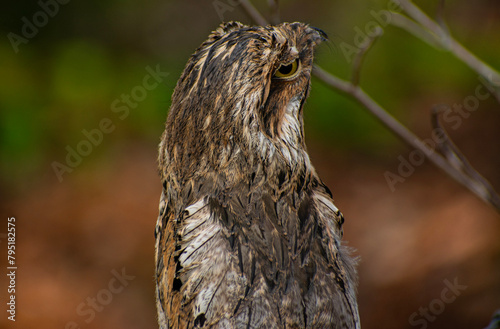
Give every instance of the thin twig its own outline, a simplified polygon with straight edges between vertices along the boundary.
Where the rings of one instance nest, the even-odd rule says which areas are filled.
[[[400,0],[400,5],[406,13],[420,25],[419,28],[424,30],[428,30],[434,37],[435,41],[472,69],[480,75],[486,78],[490,84],[496,87],[499,87],[500,81],[500,73],[487,64],[482,61],[457,41],[453,38],[449,32],[445,30],[437,23],[431,19],[418,7],[409,0]],[[398,26],[419,37],[423,32],[417,34],[414,25],[411,26],[403,24],[399,24]],[[496,94],[497,99],[500,99],[500,91],[496,90]],[[428,38],[421,38],[425,41],[428,42]],[[434,47],[435,43],[429,43]],[[401,23],[401,21],[395,23]]]
[[[434,107],[431,113],[431,120],[434,131],[440,135],[440,143],[437,144],[437,147],[448,161],[450,165],[454,166],[457,171],[461,172],[464,176],[469,178],[470,189],[475,191],[476,194],[481,196],[482,199],[485,200],[491,204],[500,212],[500,197],[491,184],[472,167],[467,159],[452,141],[446,131],[441,124],[439,120],[439,115],[445,111],[450,109],[448,105]]]
[[[420,141],[416,135],[415,135],[399,122],[375,101],[359,86],[353,85],[350,81],[343,80],[328,73],[315,64],[313,71],[313,75],[335,90],[340,91],[349,96],[362,105],[384,125],[393,132],[406,143],[417,149],[421,150],[426,154],[432,154],[433,150]]]
[[[450,35],[450,32],[445,20],[444,16],[445,10],[445,4],[446,0],[440,0],[438,6],[437,14],[436,17],[436,21],[443,31],[445,31],[447,35]]]
[[[427,43],[431,46],[437,49],[441,50],[445,50],[441,43],[438,41],[436,41],[436,36],[431,33],[431,32],[427,30],[422,28],[419,24],[405,16],[399,13],[395,12],[391,12],[391,24],[395,26],[403,29],[413,35],[417,38],[422,40]]]
[[[270,20],[273,25],[279,24],[281,22],[280,15],[279,4],[279,0],[268,0],[268,4],[270,9]]]
[[[407,17],[399,13],[395,12],[391,12],[391,24],[395,26],[405,30],[419,39],[425,42],[436,49],[441,50],[451,51],[449,47],[449,42],[442,42],[442,39],[434,34],[433,32],[423,28],[418,23]],[[496,80],[494,73],[490,78],[483,76],[485,81],[485,85],[492,95],[497,99],[498,103],[500,103],[500,80]],[[447,36],[447,40],[451,40],[451,38]],[[474,70],[472,66],[466,63],[470,67]],[[475,70],[478,74],[477,70]]]
[[[383,29],[378,25],[374,32],[375,34],[366,38],[355,57],[353,63],[352,70],[351,83],[356,86],[359,85],[360,80],[361,68],[366,54],[376,41],[379,37],[383,35]]]
[[[431,124],[433,128],[433,132],[439,139],[436,147],[454,168],[462,172],[466,171],[464,167],[464,163],[468,163],[467,159],[463,155],[452,141],[445,129],[442,126],[439,120],[439,115],[447,111],[451,110],[449,105],[445,104],[440,104],[433,107],[431,111]]]
[[[259,25],[264,26],[268,25],[268,22],[252,4],[249,0],[240,0],[240,3],[250,17]]]
[[[441,28],[437,23],[426,15],[420,8],[416,6],[409,0],[400,0],[399,2],[404,11],[412,18],[422,26],[436,35],[436,36],[441,38],[441,41],[448,39],[449,35],[444,31]]]

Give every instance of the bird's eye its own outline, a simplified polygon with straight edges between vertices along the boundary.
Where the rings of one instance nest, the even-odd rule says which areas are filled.
[[[274,75],[274,78],[282,79],[286,79],[286,80],[294,78],[297,75],[299,67],[300,66],[299,59],[296,59],[289,63],[281,64],[276,71]]]

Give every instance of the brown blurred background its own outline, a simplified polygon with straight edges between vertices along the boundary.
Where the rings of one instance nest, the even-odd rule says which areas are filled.
[[[236,0],[194,1],[65,1],[41,1],[11,3],[1,11],[0,70],[0,145],[1,159],[0,194],[0,256],[2,267],[0,328],[157,328],[154,295],[154,229],[161,186],[156,171],[156,149],[170,102],[170,95],[188,57],[222,20],[239,20],[252,24]],[[335,196],[336,203],[346,217],[345,238],[360,257],[359,290],[360,314],[363,328],[484,328],[495,310],[500,309],[500,215],[426,161],[391,190],[383,174],[397,174],[402,158],[407,160],[412,151],[357,105],[313,79],[312,92],[305,109],[307,142],[314,165]],[[477,75],[451,55],[434,49],[398,28],[386,26],[384,35],[369,53],[363,67],[361,84],[376,100],[422,138],[431,138],[430,111],[435,104],[461,105],[480,85]],[[363,30],[387,4],[387,0],[333,1],[282,0],[280,8],[283,21],[305,21],[328,32],[331,42],[318,51],[317,62],[325,69],[347,79],[351,67],[340,45],[354,45],[359,29]],[[489,96],[466,118],[446,124],[451,136],[473,164],[499,191],[500,187],[500,105]],[[444,16],[454,37],[492,66],[500,69],[500,5],[496,0],[468,1],[446,1]],[[8,216],[16,218],[17,242],[16,323],[7,320],[6,237]],[[162,81],[151,90],[141,89],[145,77],[158,67]],[[439,1],[415,1],[433,17]],[[270,13],[265,1],[254,2],[264,14]],[[122,95],[134,95],[128,106]]]

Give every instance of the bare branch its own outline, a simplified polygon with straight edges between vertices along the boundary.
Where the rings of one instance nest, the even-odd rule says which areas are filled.
[[[349,82],[339,78],[326,72],[322,68],[314,64],[313,71],[314,76],[318,78],[325,83],[334,89],[342,92],[346,94],[350,94],[355,86]]]
[[[448,39],[449,35],[433,20],[426,15],[420,8],[416,6],[409,0],[400,0],[400,5],[408,15],[412,18],[423,27],[429,31],[433,33],[443,41]]]
[[[450,33],[444,29],[437,23],[431,19],[419,8],[409,0],[400,0],[400,5],[408,15],[420,25],[419,29],[429,31],[434,38],[435,42],[429,43],[429,38],[420,38],[435,47],[436,42],[442,47],[450,52],[456,57],[467,65],[473,70],[488,80],[490,84],[496,87],[500,87],[500,73],[487,64],[482,61],[452,37]],[[396,20],[395,25],[404,29],[418,37],[424,33],[421,31],[417,32],[415,25],[405,24],[396,25],[402,22],[401,20]],[[496,98],[500,101],[500,91],[496,90]]]
[[[252,4],[249,0],[240,0],[240,3],[250,17],[259,25],[264,26],[268,25],[268,22]]]
[[[279,24],[281,22],[280,15],[279,4],[279,0],[268,0],[268,4],[271,12],[270,16],[270,20],[273,25]]]
[[[393,133],[415,149],[420,151],[435,165],[446,173],[455,180],[467,188],[485,202],[490,204],[500,213],[500,198],[488,181],[483,178],[469,163],[463,155],[451,141],[437,120],[433,116],[433,122],[436,128],[441,129],[446,136],[443,148],[446,158],[431,149],[403,125],[393,117],[377,103],[360,87],[331,75],[315,65],[314,70],[314,75],[335,90],[340,91],[347,95],[359,103],[365,108]]]
[[[450,107],[446,106],[437,106],[433,108],[431,118],[432,125],[436,133],[439,134],[442,141],[436,145],[437,147],[448,161],[455,169],[463,174],[469,181],[467,184],[470,190],[472,191],[482,199],[495,207],[500,213],[500,197],[488,181],[482,176],[472,167],[467,159],[458,148],[451,140],[445,129],[444,129],[439,120],[439,115]]]
[[[366,54],[373,45],[378,38],[383,35],[383,29],[378,25],[374,32],[376,35],[367,37],[360,48],[354,59],[352,70],[351,83],[356,86],[359,85],[360,80],[360,76],[362,64]]]
[[[471,184],[471,179],[462,172],[458,170],[452,165],[442,156],[429,147],[403,125],[393,117],[377,103],[361,88],[347,81],[338,78],[329,74],[317,66],[314,66],[314,72],[315,76],[324,82],[333,89],[344,93],[364,107],[392,132],[398,137],[413,148],[420,151],[435,165],[446,173],[455,180],[470,190],[484,201],[491,204],[489,199],[484,198],[484,193],[477,193],[479,192],[475,184]],[[500,212],[500,209],[495,206]]]
[[[436,19],[437,22],[443,31],[445,31],[447,35],[450,35],[450,32],[445,20],[444,16],[445,10],[445,4],[446,0],[440,0],[439,2]]]
[[[440,42],[435,39],[439,39],[429,31],[422,28],[419,24],[405,16],[401,14],[395,12],[391,12],[392,16],[391,17],[391,24],[397,27],[401,28],[405,30],[411,34],[427,43],[431,46],[437,49],[442,50],[446,50]]]

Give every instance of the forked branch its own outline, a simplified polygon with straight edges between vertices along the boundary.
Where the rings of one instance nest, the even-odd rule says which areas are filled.
[[[439,115],[450,108],[447,106],[436,106],[432,111],[432,125],[435,132],[440,135],[441,142],[437,144],[437,148],[447,160],[449,164],[453,166],[455,170],[461,173],[466,180],[464,183],[477,195],[500,211],[500,198],[499,196],[489,182],[476,171],[470,164],[467,159],[452,141],[446,131],[441,124],[439,119]]]
[[[448,51],[478,74],[486,79],[489,84],[489,88],[493,93],[500,104],[500,73],[496,70],[481,60],[451,36],[449,31],[443,21],[439,23],[434,21],[410,0],[399,0],[400,5],[404,11],[410,18],[395,12],[391,12],[392,16],[391,23],[392,24],[405,30],[434,47]]]
[[[478,197],[495,208],[500,214],[500,198],[489,182],[480,175],[469,163],[465,157],[452,142],[439,122],[438,116],[441,111],[438,107],[432,112],[432,121],[434,128],[444,132],[444,142],[437,147],[443,153],[441,154],[430,148],[419,138],[390,114],[364,91],[359,85],[361,67],[364,56],[373,44],[376,38],[380,36],[381,32],[375,34],[374,38],[367,39],[354,60],[351,81],[344,80],[325,71],[317,65],[314,66],[313,74],[331,88],[348,96],[360,104],[393,133],[412,148],[419,150],[435,165],[456,181],[467,188]],[[442,27],[444,23],[438,24],[432,20],[410,1],[400,0],[402,7],[414,20],[397,13],[392,13],[393,17],[392,23],[401,27],[435,47],[442,47],[447,49],[481,75],[487,79],[493,89],[496,82],[500,83],[500,74],[480,60],[451,37],[447,30]],[[268,25],[267,21],[248,0],[240,0],[243,7],[256,23],[262,25]],[[497,97],[500,102],[500,93],[497,92]]]

